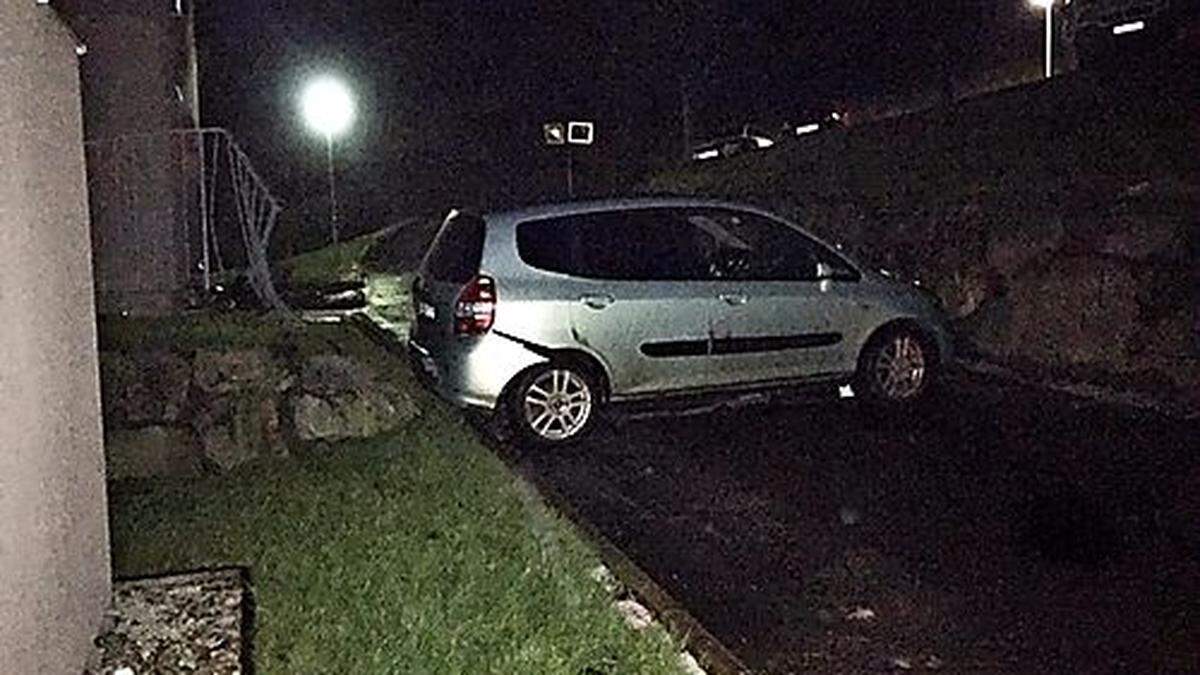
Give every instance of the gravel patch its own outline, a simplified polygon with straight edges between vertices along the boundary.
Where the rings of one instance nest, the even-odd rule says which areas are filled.
[[[115,582],[113,590],[113,606],[109,613],[109,630],[96,639],[97,652],[92,664],[83,675],[137,675],[142,673],[224,675],[239,675],[247,670],[248,645],[243,636],[249,625],[249,598],[245,573],[239,568]]]

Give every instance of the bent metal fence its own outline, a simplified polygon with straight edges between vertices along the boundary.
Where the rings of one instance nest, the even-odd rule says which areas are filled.
[[[281,206],[230,133],[222,128],[200,128],[121,136],[87,141],[88,177],[94,235],[97,246],[97,289],[174,295],[209,293],[223,280],[242,273],[264,307],[286,308],[272,280],[268,250]],[[134,260],[151,269],[133,269],[129,262]]]

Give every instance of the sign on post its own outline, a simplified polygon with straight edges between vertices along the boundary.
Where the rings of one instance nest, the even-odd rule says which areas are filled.
[[[549,145],[565,145],[567,138],[566,127],[561,122],[552,122],[543,124],[543,130],[545,143]]]
[[[543,124],[544,142],[548,145],[556,146],[567,145],[591,145],[594,141],[594,126],[593,122],[571,121],[565,124],[561,122],[549,122]],[[567,166],[566,178],[568,196],[574,197],[574,178],[573,153],[568,146],[566,154]]]
[[[567,132],[567,142],[571,144],[586,145],[592,145],[594,138],[594,126],[592,122],[572,121],[568,123]]]

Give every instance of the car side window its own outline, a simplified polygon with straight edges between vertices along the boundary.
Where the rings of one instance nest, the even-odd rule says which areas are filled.
[[[676,210],[668,209],[641,209],[592,213],[520,223],[517,228],[518,254],[526,263],[539,268],[588,278],[639,281],[674,280],[697,280],[709,278],[706,251],[712,246],[705,243],[707,235]]]
[[[853,279],[859,276],[844,260],[798,230],[783,223],[753,213],[722,209],[697,211],[690,214],[689,221],[710,235],[713,244],[705,254],[711,278],[772,281],[815,281],[818,277],[818,263],[824,263],[830,267],[835,278]]]

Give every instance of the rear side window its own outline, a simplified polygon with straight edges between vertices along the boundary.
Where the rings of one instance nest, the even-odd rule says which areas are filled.
[[[423,265],[426,275],[436,281],[463,283],[468,281],[478,273],[481,261],[485,234],[485,223],[479,216],[454,211],[446,220],[435,239]]]
[[[691,280],[707,278],[704,238],[709,236],[673,209],[643,209],[583,214],[521,223],[516,227],[518,254],[525,263],[544,270],[588,278],[622,280]]]
[[[753,213],[731,210],[716,209],[696,211],[689,215],[689,220],[705,232],[710,234],[717,245],[707,254],[713,278],[764,281],[815,281],[818,277],[818,262],[829,265],[835,278],[845,280],[858,280],[859,275],[845,260],[799,231],[783,223]]]

